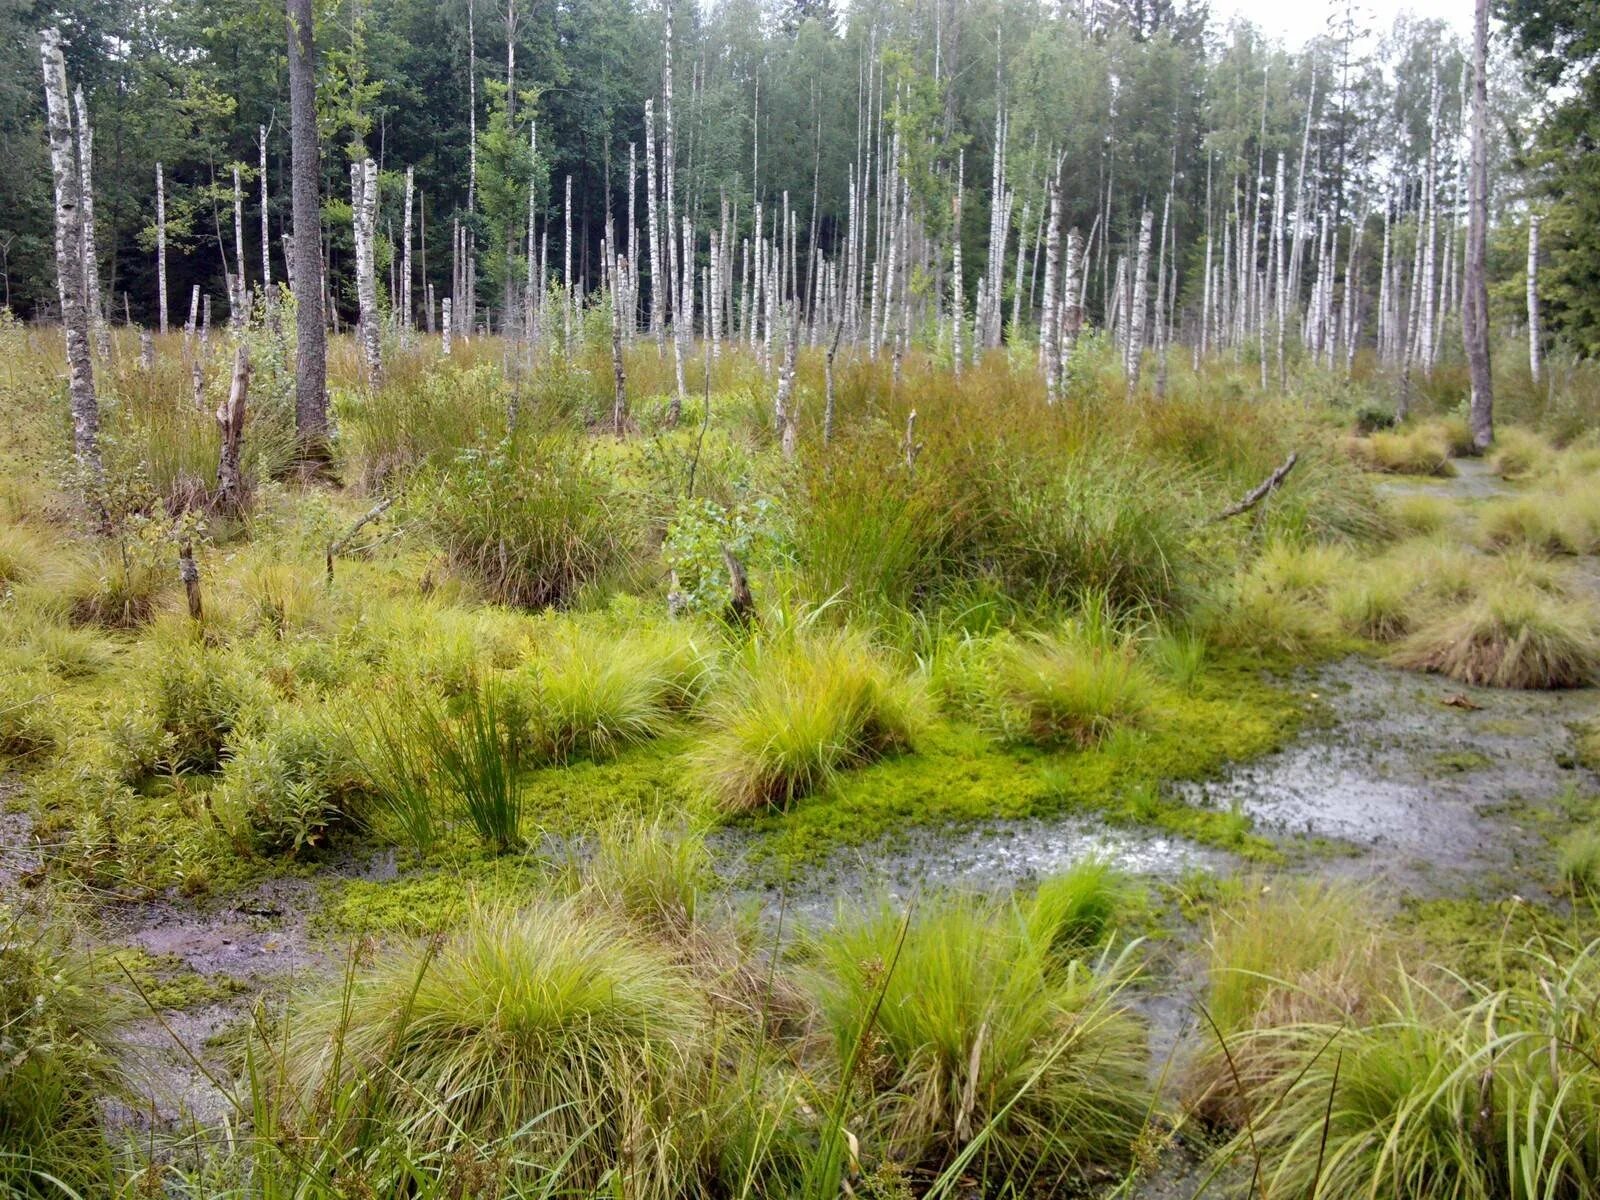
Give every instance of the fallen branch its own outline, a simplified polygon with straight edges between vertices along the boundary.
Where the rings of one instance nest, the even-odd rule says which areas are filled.
[[[1242,514],[1256,507],[1281,485],[1297,463],[1299,453],[1295,451],[1265,480],[1238,503],[1226,509],[1213,518],[1212,522],[1219,522]]]
[[[331,585],[334,575],[334,559],[336,555],[346,549],[359,531],[368,524],[377,519],[393,505],[395,497],[391,496],[382,500],[361,517],[339,538],[329,543],[326,552],[326,579]]]
[[[754,615],[754,603],[744,566],[725,543],[721,548],[722,557],[729,574],[730,588],[730,599],[726,613],[732,622],[741,626],[750,625]]]

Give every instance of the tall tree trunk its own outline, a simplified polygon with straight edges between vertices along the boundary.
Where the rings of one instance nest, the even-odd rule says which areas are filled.
[[[260,218],[262,271],[262,291],[267,303],[272,303],[271,286],[271,242],[269,226],[269,201],[267,164],[267,129],[263,124],[259,129]]]
[[[55,205],[55,249],[58,290],[66,342],[75,454],[89,507],[99,508],[98,492],[103,473],[99,445],[99,416],[89,339],[89,314],[85,300],[86,282],[81,201],[81,175],[74,148],[71,110],[59,31],[49,27],[40,38]]]
[[[402,262],[399,292],[399,320],[400,336],[408,342],[414,327],[412,298],[413,288],[412,246],[414,173],[414,167],[408,166],[406,172],[402,228]]]
[[[611,315],[611,346],[614,382],[614,399],[612,419],[614,436],[623,436],[627,414],[627,402],[625,372],[622,348],[622,337],[621,298],[627,292],[626,277],[627,273],[626,260],[620,255],[615,255],[612,278]]]
[[[77,118],[81,198],[82,248],[86,306],[99,357],[109,362],[110,352],[109,328],[103,305],[98,270],[94,209],[92,167],[93,134],[83,90],[80,85],[74,91],[74,102]]]
[[[157,238],[157,266],[159,330],[163,335],[168,332],[169,310],[166,263],[166,224],[164,174],[162,163],[156,162]]]
[[[1040,355],[1045,377],[1047,401],[1054,404],[1060,369],[1060,322],[1057,315],[1057,278],[1059,269],[1061,204],[1057,170],[1047,183],[1049,216],[1046,237],[1045,271],[1040,329]]]
[[[1137,392],[1142,361],[1148,306],[1148,281],[1154,214],[1146,209],[1141,216],[1134,280],[1132,288],[1132,305],[1128,326],[1126,358],[1125,364],[1128,394],[1131,399]]]
[[[377,165],[370,157],[351,165],[351,175],[358,300],[360,315],[359,333],[369,386],[374,391],[380,386],[382,376],[380,315],[378,309],[375,267],[375,234],[378,181]]]
[[[1474,56],[1472,86],[1471,156],[1469,171],[1469,217],[1463,326],[1472,384],[1470,417],[1473,445],[1478,452],[1487,450],[1493,439],[1493,396],[1488,331],[1486,252],[1488,215],[1487,108],[1488,0],[1474,0]]]
[[[235,163],[232,169],[233,193],[233,220],[235,244],[235,266],[236,272],[229,298],[230,308],[230,323],[240,324],[247,318],[248,294],[244,262],[242,182],[239,165]]]
[[[1531,214],[1529,222],[1528,249],[1526,272],[1526,293],[1530,372],[1534,384],[1540,382],[1542,374],[1542,328],[1538,282],[1539,243],[1541,218],[1539,214]]]
[[[954,374],[959,378],[963,364],[963,344],[965,321],[965,310],[962,250],[962,216],[964,181],[964,149],[958,151],[958,176],[952,218],[951,247],[952,269],[951,320],[952,358]]]
[[[292,203],[295,264],[293,285],[297,309],[296,428],[302,455],[321,458],[325,453],[327,429],[326,372],[326,335],[322,288],[322,265],[320,249],[320,170],[315,87],[315,52],[312,0],[287,0],[292,136]]]

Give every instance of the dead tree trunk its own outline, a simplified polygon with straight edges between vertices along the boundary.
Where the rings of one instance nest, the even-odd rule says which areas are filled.
[[[370,388],[376,390],[380,384],[382,371],[380,316],[378,310],[375,268],[375,234],[378,176],[376,163],[369,157],[358,163],[351,163],[352,198],[357,280],[357,292],[360,315],[359,334]]]
[[[1529,222],[1529,230],[1526,275],[1526,294],[1530,373],[1534,383],[1539,383],[1542,375],[1542,326],[1538,288],[1539,241],[1541,218],[1538,214],[1531,214]]]
[[[92,162],[93,133],[83,92],[80,85],[74,92],[74,104],[76,109],[82,208],[82,248],[86,306],[98,353],[102,361],[109,361],[110,353],[109,328],[102,301],[98,269],[93,193]]]
[[[263,124],[259,129],[260,217],[262,274],[262,293],[266,303],[271,304],[273,300],[271,289],[271,243],[269,223],[269,200],[267,166],[267,128]]]
[[[407,166],[402,227],[402,273],[399,291],[400,314],[399,319],[400,337],[409,344],[414,327],[412,294],[413,290],[412,246],[414,175],[414,167]],[[530,265],[532,248],[530,244]]]
[[[622,327],[621,308],[627,293],[627,264],[623,256],[619,254],[615,256],[612,280],[611,313],[611,346],[614,383],[614,399],[612,419],[614,436],[623,436],[627,413],[626,379],[622,349]]]
[[[244,494],[241,464],[242,435],[246,414],[246,403],[251,366],[247,344],[241,339],[236,350],[231,387],[226,400],[216,409],[215,416],[222,437],[217,474],[217,506],[226,511],[236,512],[243,506]]]
[[[244,265],[243,214],[242,183],[239,165],[235,163],[232,169],[233,191],[233,211],[236,271],[233,290],[230,296],[230,323],[242,323],[248,316],[248,289]]]
[[[167,288],[166,251],[166,221],[163,165],[159,161],[156,165],[156,188],[157,222],[156,226],[159,330],[164,336],[168,331],[169,307]]]
[[[1128,326],[1125,365],[1128,395],[1132,398],[1137,392],[1141,368],[1147,312],[1149,305],[1148,280],[1153,224],[1153,213],[1147,210],[1142,213],[1132,289],[1132,305]]]
[[[292,148],[292,206],[295,264],[292,274],[296,308],[297,346],[296,385],[296,431],[302,457],[320,459],[325,456],[327,431],[326,368],[326,335],[322,291],[319,178],[320,170],[315,87],[315,53],[312,0],[287,0]]]
[[[89,343],[88,313],[84,297],[85,287],[80,186],[81,177],[74,150],[71,110],[59,31],[47,28],[41,37],[42,59],[55,204],[55,250],[59,298],[66,341],[75,454],[90,507],[98,507],[96,497],[102,476],[99,442],[99,415]]]
[[[1471,154],[1469,172],[1469,225],[1466,261],[1466,290],[1463,328],[1471,377],[1470,423],[1474,448],[1480,452],[1487,450],[1493,439],[1493,396],[1488,331],[1486,259],[1488,210],[1487,103],[1488,0],[1474,0],[1474,62],[1472,82]]]

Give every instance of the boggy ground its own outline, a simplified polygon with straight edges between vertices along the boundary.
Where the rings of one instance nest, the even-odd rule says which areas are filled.
[[[651,425],[621,443],[593,434],[569,373],[537,408],[556,430],[534,455],[482,441],[501,413],[493,363],[401,363],[381,396],[343,395],[345,487],[263,481],[249,523],[200,529],[207,621],[186,625],[170,575],[167,501],[192,494],[194,466],[165,441],[160,391],[136,374],[110,417],[135,499],[110,544],[70,535],[71,501],[5,498],[6,654],[22,687],[0,699],[6,754],[0,878],[11,911],[72,926],[114,965],[100,978],[135,1001],[117,1045],[129,1090],[109,1107],[116,1136],[250,1130],[263,1116],[239,1081],[244,1047],[263,1053],[281,1019],[416,952],[561,897],[602,937],[618,903],[632,927],[700,965],[723,954],[683,896],[735,910],[741,944],[811,1032],[784,1044],[815,1113],[845,1060],[817,1051],[831,995],[852,975],[893,982],[894,938],[852,943],[865,913],[933,912],[973,946],[1010,945],[1012,913],[1029,925],[1019,952],[1057,1004],[1082,1001],[1119,1031],[1115,1087],[1161,1091],[1144,1128],[1072,1184],[1093,1191],[1144,1163],[1145,1195],[1192,1195],[1211,1145],[1239,1128],[1191,1079],[1209,1041],[1200,1015],[1228,1001],[1219,932],[1267,895],[1299,896],[1300,881],[1354,881],[1371,922],[1400,930],[1409,964],[1445,961],[1488,981],[1493,966],[1471,947],[1520,896],[1535,934],[1582,914],[1581,891],[1600,871],[1566,846],[1595,819],[1594,688],[1479,687],[1466,678],[1583,684],[1600,663],[1594,620],[1597,455],[1512,431],[1490,464],[1449,459],[1450,421],[1346,446],[1347,410],[1299,402],[1266,411],[1211,398],[1202,374],[1161,405],[1058,410],[1040,445],[968,444],[966,407],[998,394],[997,429],[1034,410],[1027,377],[991,364],[969,395],[932,366],[912,368],[930,444],[912,470],[886,475],[902,427],[883,373],[845,373],[841,445],[779,460],[753,368],[725,365],[709,439]],[[934,1111],[924,1151],[869,1151],[857,1188],[883,1196],[903,1159],[918,1192],[962,1144],[977,1095],[959,1080],[998,1032],[985,1016],[955,1035],[953,1135]],[[519,731],[495,746],[521,810],[497,827],[462,815],[453,789],[502,786],[445,758],[474,719]],[[901,1077],[875,1057],[859,1130],[889,1140],[928,1049],[910,1029]],[[728,538],[748,558],[761,606],[755,631],[724,625],[718,547]],[[387,487],[416,498],[323,579],[322,549]],[[581,579],[504,550],[552,531],[595,552]],[[1305,464],[1258,512],[1214,520],[1294,446]],[[599,862],[619,817],[683,839],[636,844],[632,865]],[[15,429],[11,475],[34,478],[48,425]],[[450,778],[408,793],[396,737]],[[1234,1007],[1229,1036],[1281,1019],[1279,996]],[[1311,894],[1295,928],[1348,928],[1337,904]],[[476,527],[471,502],[485,488],[523,525]],[[58,535],[86,560],[65,577],[39,548]],[[1008,1144],[1046,1146],[1056,1099]],[[200,1196],[236,1167],[218,1160],[180,1185]],[[915,972],[937,968],[937,937],[907,950]],[[536,489],[548,461],[577,505]],[[689,454],[706,495],[679,493]],[[988,1178],[991,1191],[1030,1172],[1014,1163]],[[417,834],[408,794],[440,822]]]

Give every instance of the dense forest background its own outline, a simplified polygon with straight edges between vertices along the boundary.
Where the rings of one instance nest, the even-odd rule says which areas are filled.
[[[418,197],[417,305],[453,290],[453,229],[461,225],[481,266],[472,285],[488,321],[526,268],[528,211],[548,251],[546,274],[559,280],[567,244],[576,286],[599,288],[606,220],[615,221],[623,250],[644,219],[646,100],[661,123],[667,43],[674,64],[675,202],[700,231],[731,221],[735,240],[750,236],[757,203],[793,209],[799,270],[818,252],[833,259],[848,226],[854,179],[881,168],[892,138],[918,235],[907,286],[938,309],[951,303],[950,273],[959,261],[969,298],[1003,253],[1001,312],[1036,318],[1049,177],[1059,161],[1063,224],[1090,234],[1084,297],[1090,321],[1105,319],[1119,256],[1132,256],[1142,213],[1155,210],[1177,329],[1202,310],[1206,254],[1221,255],[1226,231],[1263,227],[1286,171],[1299,243],[1332,236],[1335,287],[1378,297],[1381,247],[1392,226],[1394,262],[1412,269],[1418,227],[1433,231],[1442,312],[1461,285],[1467,61],[1454,28],[1333,0],[1325,33],[1301,48],[1279,45],[1244,23],[1221,25],[1198,0],[903,0],[721,0],[705,5],[624,0],[320,0],[317,5],[325,244],[332,300],[348,318],[356,309],[347,167],[370,155],[381,169],[377,276],[393,298],[405,173],[413,168]],[[84,88],[94,129],[96,246],[109,316],[155,323],[156,164],[165,177],[170,305],[181,321],[193,285],[224,299],[232,265],[234,167],[245,191],[245,282],[284,278],[282,235],[289,232],[288,94],[284,6],[271,0],[76,0],[60,5],[11,0],[0,6],[0,268],[6,305],[23,316],[53,312],[51,192],[38,73],[38,29],[63,27],[70,77]],[[1600,352],[1600,214],[1599,159],[1600,23],[1583,0],[1505,0],[1491,60],[1492,313],[1521,322],[1528,214],[1544,217],[1545,328],[1583,353]],[[260,255],[263,161],[268,255]],[[571,177],[571,242],[565,232],[566,178]],[[1293,280],[1303,292],[1315,286],[1309,266]]]

